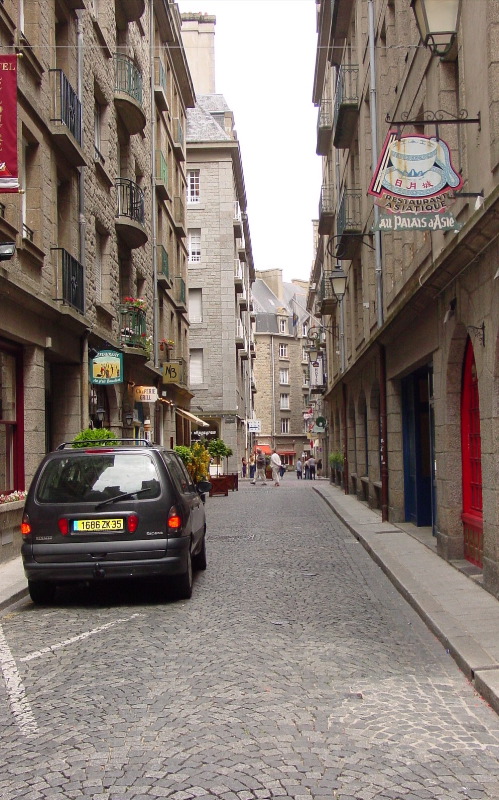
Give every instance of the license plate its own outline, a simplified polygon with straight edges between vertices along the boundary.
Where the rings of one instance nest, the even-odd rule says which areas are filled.
[[[115,532],[124,531],[124,520],[121,518],[105,518],[101,519],[93,519],[73,520],[73,533]]]

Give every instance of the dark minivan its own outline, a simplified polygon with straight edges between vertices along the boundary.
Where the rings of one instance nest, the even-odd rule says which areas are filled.
[[[27,495],[22,525],[23,540],[22,555],[31,598],[36,603],[49,603],[54,597],[57,584],[80,581],[89,582],[109,579],[158,576],[165,579],[165,586],[181,598],[190,598],[193,585],[193,569],[206,569],[205,519],[204,494],[212,487],[207,480],[194,485],[186,468],[176,452],[143,440],[112,440],[103,446],[96,442],[62,444],[57,450],[46,455],[35,474]]]

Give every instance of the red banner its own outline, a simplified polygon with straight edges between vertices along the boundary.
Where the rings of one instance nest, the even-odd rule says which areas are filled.
[[[17,148],[17,55],[0,55],[0,193],[15,192],[19,191]]]

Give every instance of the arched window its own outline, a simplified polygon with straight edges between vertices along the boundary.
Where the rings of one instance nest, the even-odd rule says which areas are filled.
[[[481,567],[483,552],[483,521],[482,488],[481,447],[479,397],[478,382],[473,347],[470,339],[468,340],[465,356],[463,376],[461,411],[462,485],[463,508],[462,514],[464,541],[464,555],[467,560]]]

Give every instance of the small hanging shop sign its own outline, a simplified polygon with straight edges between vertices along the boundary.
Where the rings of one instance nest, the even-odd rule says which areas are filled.
[[[90,379],[92,384],[101,385],[117,384],[123,382],[123,355],[121,352],[112,350],[100,350],[90,362]]]
[[[137,402],[154,403],[158,398],[158,394],[156,386],[134,386],[134,401]]]
[[[401,135],[395,130],[390,130],[387,136],[368,193],[374,196],[376,204],[380,210],[378,223],[372,229],[386,232],[402,230],[459,230],[462,226],[455,219],[449,208],[454,199],[454,193],[462,187],[463,181],[452,165],[448,145],[442,139],[420,135]]]

